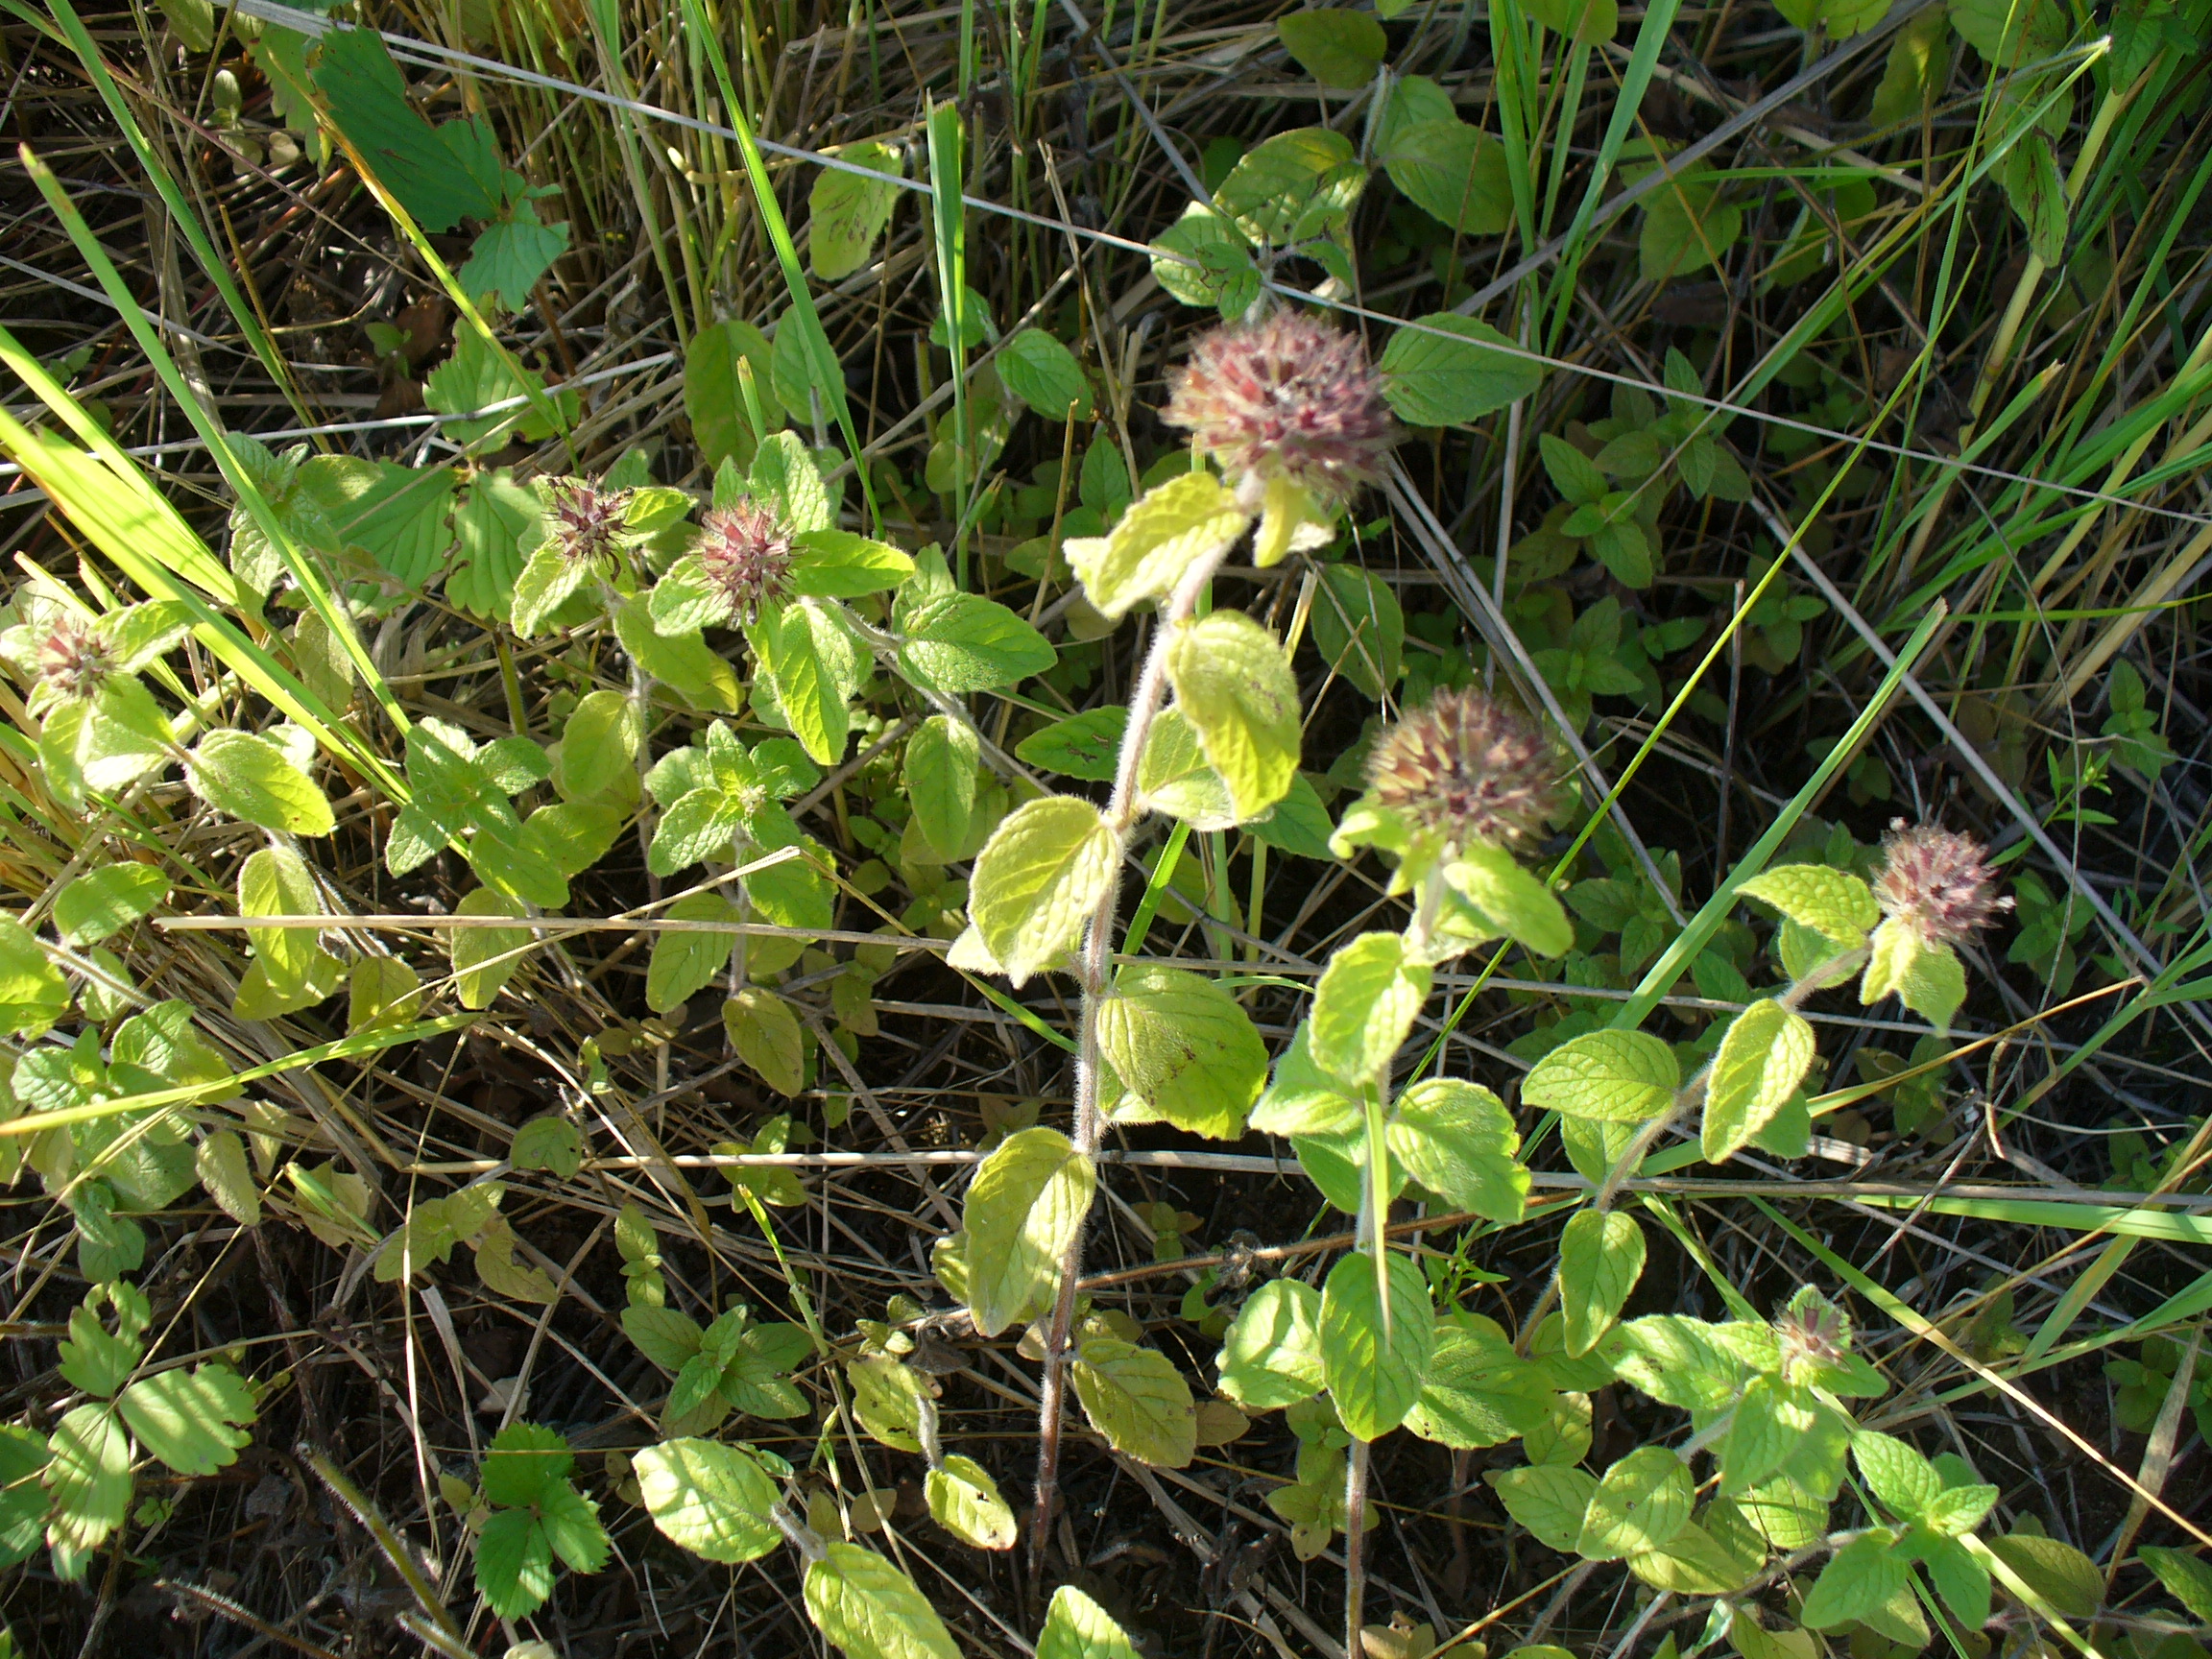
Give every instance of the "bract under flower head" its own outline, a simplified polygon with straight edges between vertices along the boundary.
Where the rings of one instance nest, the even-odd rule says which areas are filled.
[[[1259,323],[1225,325],[1200,338],[1184,367],[1174,374],[1164,421],[1190,430],[1200,448],[1216,459],[1249,507],[1257,507],[1269,482],[1282,480],[1300,488],[1318,503],[1339,504],[1379,475],[1382,461],[1396,438],[1396,426],[1382,397],[1381,381],[1358,337],[1303,313],[1280,309]]]
[[[1474,844],[1507,846],[1533,833],[1556,804],[1558,774],[1551,747],[1534,724],[1477,689],[1446,689],[1384,733],[1369,759],[1366,774],[1375,802],[1398,813],[1411,830],[1431,836],[1440,847],[1462,849]]]
[[[1910,826],[1899,818],[1885,840],[1886,865],[1873,883],[1874,894],[1883,913],[1911,927],[1925,945],[1952,945],[1961,942],[1989,924],[1999,912],[2011,907],[2012,900],[1995,895],[1996,871],[1985,862],[1985,850],[1971,837],[1930,825]]]
[[[694,549],[705,581],[715,595],[726,603],[733,618],[750,623],[763,604],[781,600],[794,557],[792,541],[770,509],[748,498],[729,507],[712,510],[703,516],[699,539]]]

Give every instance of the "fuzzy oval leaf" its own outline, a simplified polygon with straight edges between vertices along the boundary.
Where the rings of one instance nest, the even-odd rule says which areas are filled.
[[[1247,1299],[1228,1329],[1216,1362],[1221,1390],[1241,1405],[1255,1411],[1273,1410],[1311,1397],[1327,1385],[1320,1338],[1321,1295],[1310,1286],[1288,1278],[1270,1281]]]
[[[1595,1478],[1578,1467],[1547,1464],[1485,1472],[1484,1479],[1493,1486],[1510,1516],[1541,1543],[1562,1552],[1575,1553],[1589,1504],[1599,1485]]]
[[[678,1546],[713,1562],[736,1563],[757,1558],[779,1546],[782,1537],[768,1517],[779,1495],[774,1481],[751,1455],[739,1448],[695,1438],[677,1438],[645,1448],[633,1455],[640,1499],[659,1529]]]
[[[1286,247],[1310,241],[1344,228],[1351,206],[1366,185],[1366,171],[1357,158],[1351,142],[1339,133],[1317,126],[1277,133],[1243,155],[1215,192],[1215,201],[1251,244]]]
[[[1405,618],[1394,589],[1376,575],[1354,564],[1334,564],[1323,566],[1310,618],[1314,642],[1324,661],[1369,698],[1380,701],[1398,680],[1405,639]]]
[[[1065,553],[1092,606],[1108,618],[1118,620],[1133,605],[1167,594],[1193,562],[1224,549],[1240,537],[1251,520],[1233,494],[1211,471],[1179,472],[1126,509],[1106,537],[1068,540]]]
[[[1616,1212],[1600,1213],[1585,1208],[1569,1220],[1561,1240],[1559,1282],[1568,1355],[1575,1358],[1588,1353],[1613,1324],[1641,1275],[1646,1261],[1646,1242],[1634,1217]]]
[[[269,738],[244,732],[221,729],[207,733],[190,754],[185,774],[194,793],[219,810],[261,828],[295,834],[323,836],[331,832],[336,822],[325,792]]]
[[[1249,819],[1281,801],[1296,775],[1301,733],[1297,685],[1288,661],[1274,635],[1239,612],[1219,611],[1181,628],[1169,644],[1166,662],[1178,708],[1195,729],[1208,760],[1226,782],[1239,819]]]
[[[1522,1095],[1525,1103],[1573,1117],[1618,1122],[1641,1122],[1667,1109],[1680,1084],[1679,1067],[1667,1044],[1644,1032],[1602,1030],[1573,1039],[1544,1056],[1523,1081]]]
[[[1308,1025],[1310,1051],[1314,1062],[1336,1077],[1361,1084],[1382,1074],[1403,1044],[1431,990],[1432,975],[1429,967],[1408,959],[1402,935],[1368,932],[1337,951],[1318,982]]]
[[[1288,13],[1276,21],[1277,34],[1291,58],[1323,86],[1355,91],[1371,81],[1386,53],[1387,43],[1382,25],[1368,13],[1342,9],[1325,8]]]
[[[94,869],[70,880],[56,897],[53,907],[54,925],[64,943],[80,947],[99,942],[153,912],[172,890],[168,878],[152,866],[125,861]]]
[[[874,1354],[848,1362],[847,1379],[852,1387],[854,1413],[865,1431],[880,1443],[910,1454],[922,1451],[917,1430],[929,1396],[927,1383],[919,1373],[893,1357]]]
[[[527,928],[469,927],[451,930],[449,949],[461,1001],[469,1009],[488,1007],[521,966],[524,951],[535,937]],[[476,917],[520,917],[525,909],[520,902],[486,886],[465,895],[455,907],[456,914]]]
[[[724,1025],[738,1057],[776,1091],[788,1097],[797,1095],[804,1086],[805,1046],[800,1022],[790,1004],[773,991],[749,985],[724,1002]]]
[[[904,755],[902,777],[914,822],[926,841],[949,861],[967,844],[975,799],[981,740],[974,728],[942,715],[931,715],[908,738]]]
[[[1816,1044],[1812,1026],[1800,1014],[1770,998],[1752,1002],[1728,1025],[1709,1073],[1702,1123],[1702,1149],[1707,1162],[1719,1164],[1751,1141],[1772,1121],[1797,1090],[1813,1061]]]
[[[1046,421],[1088,420],[1092,407],[1091,388],[1079,363],[1068,347],[1042,328],[1030,327],[1019,331],[1004,342],[995,362],[1002,385]]]
[[[1077,1393],[1092,1423],[1114,1449],[1156,1467],[1181,1468],[1188,1465],[1196,1449],[1195,1408],[1187,1382],[1165,1354],[1112,1336],[1095,1336],[1084,1341],[1069,1369]]]
[[[1520,1221],[1530,1184],[1528,1172],[1515,1156],[1521,1141],[1512,1116],[1491,1091],[1457,1079],[1427,1078],[1405,1090],[1386,1131],[1392,1165],[1455,1206],[1507,1223]]]
[[[1869,885],[1852,874],[1821,865],[1802,864],[1773,868],[1737,886],[1737,893],[1763,902],[1789,918],[1845,945],[1860,941],[1880,921],[1880,911]]]
[[[1097,807],[1074,797],[1053,796],[1027,803],[1002,821],[974,863],[970,883],[969,914],[983,944],[1018,987],[1077,946],[1084,924],[1107,889],[1120,848]]]
[[[906,1575],[882,1557],[857,1545],[830,1543],[823,1557],[807,1565],[802,1593],[809,1615],[823,1636],[854,1659],[960,1659],[960,1651],[932,1607]]]
[[[1668,1449],[1644,1446],[1609,1467],[1593,1493],[1575,1551],[1592,1561],[1617,1559],[1664,1549],[1690,1520],[1695,1488],[1688,1467]]]
[[[1070,1584],[1055,1589],[1036,1648],[1036,1659],[1139,1659],[1138,1651],[1124,1631],[1095,1600]]]
[[[1096,1176],[1093,1163],[1060,1131],[1041,1126],[1021,1130],[997,1146],[979,1167],[964,1202],[969,1304],[978,1333],[987,1337],[1033,1315],[1054,1294],[1063,1256],[1090,1209]]]
[[[1323,1294],[1320,1326],[1324,1365],[1330,1390],[1345,1428],[1358,1438],[1372,1440],[1399,1426],[1417,1401],[1434,1351],[1435,1318],[1424,1274],[1411,1259],[1394,1252],[1386,1258],[1390,1323],[1386,1332],[1373,1257],[1363,1252],[1345,1256],[1332,1268]]]
[[[1502,143],[1455,116],[1408,124],[1397,131],[1381,156],[1390,180],[1409,200],[1442,224],[1466,235],[1496,235],[1511,224],[1513,208],[1507,159]]]
[[[1246,1115],[1267,1080],[1267,1054],[1260,1034],[1232,995],[1202,975],[1163,966],[1127,966],[1118,971],[1113,992],[1098,1007],[1097,1029],[1104,1054],[1124,1087],[1141,1097],[1154,1114],[1176,1126],[1215,1140],[1234,1140],[1243,1133]]]
[[[573,1178],[580,1169],[587,1149],[583,1135],[575,1123],[556,1112],[526,1120],[517,1130],[511,1144],[510,1159],[517,1169],[546,1171],[563,1181]]]
[[[1574,927],[1556,895],[1541,878],[1525,868],[1503,848],[1473,843],[1444,869],[1445,878],[1455,891],[1469,902],[1496,931],[1517,941],[1537,956],[1563,957],[1574,945]]]
[[[1018,1530],[1014,1513],[999,1493],[991,1475],[970,1457],[951,1454],[926,1475],[924,1493],[932,1517],[938,1524],[974,1548],[996,1551],[1012,1549]]]
[[[974,594],[951,592],[925,602],[906,614],[898,650],[901,663],[916,683],[952,696],[1010,685],[1051,668],[1058,660],[1053,647],[1033,627],[1006,607]]]
[[[824,170],[811,186],[808,207],[807,258],[814,275],[825,282],[838,282],[866,265],[873,245],[887,226],[901,192],[894,181],[903,176],[903,159],[898,151],[873,139],[844,146],[836,152],[838,160],[881,176],[877,178],[840,168]]]
[[[1502,1334],[1447,1320],[1438,1323],[1434,1353],[1418,1399],[1406,1419],[1406,1427],[1420,1437],[1459,1449],[1483,1449],[1530,1432],[1547,1424],[1556,1396],[1541,1364],[1519,1357]]]

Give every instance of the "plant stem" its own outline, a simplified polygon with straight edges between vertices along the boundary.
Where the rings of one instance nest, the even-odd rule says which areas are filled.
[[[1086,1157],[1096,1151],[1104,1126],[1098,1098],[1100,1065],[1098,1013],[1109,987],[1113,934],[1117,920],[1124,843],[1143,811],[1137,785],[1139,765],[1149,732],[1166,698],[1166,655],[1177,629],[1191,616],[1199,597],[1231,549],[1225,545],[1194,561],[1160,609],[1156,630],[1131,698],[1129,718],[1119,751],[1113,790],[1104,816],[1117,840],[1117,853],[1105,889],[1088,924],[1077,973],[1081,990],[1074,1099],[1073,1141]],[[1030,1566],[1033,1574],[1041,1567],[1054,1503],[1065,1386],[1064,1363],[1083,1259],[1083,1225],[1078,1223],[1062,1262],[1057,1294],[1046,1340],[1040,1396],[1040,1454],[1030,1537]]]
[[[1364,1512],[1371,1443],[1355,1437],[1348,1453],[1345,1497],[1346,1625],[1345,1653],[1355,1659],[1361,1653],[1360,1633],[1363,1626],[1364,1570],[1363,1555]]]

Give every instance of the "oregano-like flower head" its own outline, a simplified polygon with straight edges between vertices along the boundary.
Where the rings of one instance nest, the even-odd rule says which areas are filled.
[[[781,600],[795,553],[790,537],[769,508],[749,498],[728,507],[710,510],[702,517],[700,535],[694,548],[705,582],[737,620],[750,623],[762,604]]]
[[[1480,844],[1506,846],[1531,835],[1557,803],[1558,773],[1551,746],[1534,724],[1478,689],[1446,689],[1384,733],[1368,760],[1367,779],[1375,800],[1399,814],[1415,832],[1428,832],[1448,848]]]
[[[57,702],[90,698],[115,668],[113,655],[91,622],[57,604],[40,619],[32,641],[35,652],[35,671],[38,690]]]
[[[1931,825],[1910,826],[1898,818],[1884,842],[1886,864],[1872,885],[1881,911],[1910,926],[1926,946],[1954,945],[1970,937],[2013,904],[2011,899],[1995,894],[1996,871],[1985,862],[1985,849],[1971,837]]]
[[[1300,487],[1319,503],[1339,504],[1379,475],[1382,460],[1396,439],[1396,427],[1382,397],[1381,380],[1358,337],[1303,313],[1280,309],[1256,324],[1232,325],[1213,330],[1197,341],[1186,365],[1173,375],[1164,421],[1190,431],[1199,447],[1215,458],[1241,496],[1254,497],[1277,477]]]
[[[548,480],[545,515],[546,539],[571,563],[596,565],[611,559],[617,550],[623,527],[623,516],[632,493],[625,491],[604,492],[580,477]]]

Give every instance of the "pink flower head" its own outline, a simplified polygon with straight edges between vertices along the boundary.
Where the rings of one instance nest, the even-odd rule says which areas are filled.
[[[1998,912],[2011,908],[2012,899],[1994,895],[1995,870],[1985,862],[1985,850],[1971,837],[1928,825],[1909,827],[1898,818],[1883,843],[1887,861],[1872,886],[1882,912],[1908,925],[1927,946],[1959,944],[1989,924]]]
[[[632,494],[628,491],[603,492],[586,480],[570,477],[545,480],[545,536],[569,561],[601,564],[611,559],[617,550],[624,526],[622,519]]]
[[[1249,496],[1278,476],[1301,487],[1320,502],[1339,504],[1379,475],[1382,461],[1397,435],[1382,393],[1381,380],[1358,337],[1301,312],[1277,310],[1261,322],[1217,327],[1197,341],[1186,365],[1173,375],[1164,421],[1190,431],[1200,448],[1217,459],[1229,479]]]
[[[694,549],[709,588],[738,620],[750,623],[762,604],[780,600],[795,555],[791,540],[768,507],[745,498],[730,507],[712,510],[703,516],[700,536]]]
[[[1852,1328],[1848,1312],[1814,1288],[1806,1286],[1795,1292],[1773,1323],[1786,1378],[1791,1378],[1806,1365],[1826,1367],[1846,1363],[1852,1352]]]
[[[36,637],[36,674],[40,689],[59,702],[90,697],[114,668],[112,653],[89,621],[58,605],[52,608]]]
[[[1535,725],[1479,690],[1447,688],[1386,732],[1369,758],[1366,778],[1378,803],[1399,813],[1414,830],[1430,832],[1447,847],[1509,844],[1532,834],[1556,803],[1558,776],[1552,751]]]

